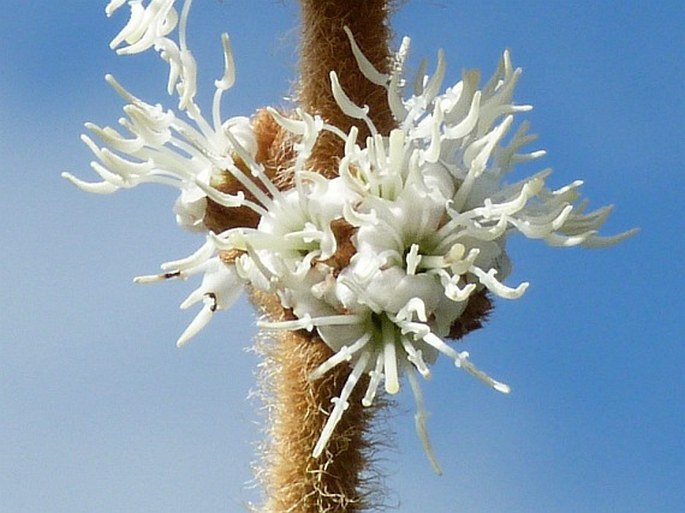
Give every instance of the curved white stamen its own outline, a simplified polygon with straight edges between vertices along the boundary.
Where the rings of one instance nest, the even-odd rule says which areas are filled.
[[[410,38],[405,36],[402,40],[399,50],[395,53],[395,60],[393,70],[390,77],[390,81],[387,87],[388,91],[387,97],[388,101],[388,105],[395,119],[400,123],[404,122],[407,118],[409,111],[402,100],[402,94],[401,89],[403,85],[403,81],[402,74],[404,70],[404,63],[410,47]]]
[[[331,71],[329,75],[331,83],[333,96],[343,113],[355,119],[368,119],[369,106],[360,107],[353,103],[341,87],[338,77],[335,71]]]
[[[341,363],[351,361],[351,360],[357,352],[364,348],[371,339],[371,333],[366,333],[351,345],[342,347],[335,353],[311,373],[309,377],[310,380],[316,380],[322,377],[328,371]]]
[[[340,85],[338,77],[335,71],[330,71],[330,78],[332,93],[336,102],[343,113],[355,119],[359,119],[364,121],[369,129],[370,133],[374,135],[378,132],[375,126],[368,116],[369,108],[367,104],[362,107],[357,106],[347,95]]]
[[[167,262],[161,265],[162,270],[167,271],[185,271],[197,266],[209,259],[214,251],[212,241],[208,239],[199,249],[189,256],[178,260]]]
[[[109,17],[118,9],[125,4],[127,0],[110,0],[105,9],[106,15]]]
[[[478,121],[481,95],[480,90],[474,93],[469,111],[466,117],[460,122],[454,126],[447,127],[444,132],[445,139],[460,139],[468,135],[475,127]]]
[[[67,172],[63,172],[61,176],[83,191],[91,193],[102,194],[110,194],[117,191],[121,188],[109,182],[101,182],[93,183],[84,181]]]
[[[294,320],[282,321],[269,321],[261,320],[256,323],[259,327],[267,329],[274,329],[295,330],[304,329],[311,332],[315,326],[341,326],[359,324],[364,318],[358,315],[345,315],[325,316],[313,318],[306,314],[302,318]]]
[[[343,28],[349,40],[354,57],[357,62],[359,69],[368,80],[376,85],[385,86],[389,80],[389,76],[378,71],[362,52],[357,44],[349,27],[345,26]]]
[[[400,388],[397,363],[395,333],[394,327],[387,318],[383,318],[381,329],[382,329],[382,337],[384,361],[385,389],[387,393],[392,394],[398,393]]]
[[[223,93],[234,85],[235,81],[235,66],[229,36],[225,32],[222,36],[222,42],[224,53],[224,60],[225,64],[224,73],[221,79],[215,81],[215,90],[212,107],[212,117],[214,128],[214,133],[221,133],[222,124],[220,110],[221,104],[221,100]]]
[[[382,352],[375,355],[376,360],[374,369],[369,372],[370,380],[366,391],[362,401],[362,406],[368,407],[372,405],[383,375],[384,356]]]
[[[415,427],[421,443],[430,463],[437,475],[442,475],[442,471],[436,457],[429,437],[426,423],[428,416],[423,397],[414,369],[410,366],[406,366],[406,372],[409,384],[414,396],[416,405],[415,422]]]
[[[333,399],[334,407],[313,450],[312,457],[317,458],[321,455],[334,431],[344,412],[349,406],[348,400],[364,370],[369,359],[369,352],[364,352],[356,362],[344,385],[339,397]]]
[[[179,348],[183,346],[193,337],[198,333],[209,323],[214,313],[216,307],[213,299],[209,298],[206,298],[205,304],[197,315],[180,336],[176,344]]]
[[[431,163],[436,163],[440,157],[441,145],[441,125],[443,118],[443,113],[438,103],[436,104],[433,113],[433,120],[431,134],[431,139],[429,147],[422,153],[422,156],[425,161]]]
[[[641,230],[638,228],[634,228],[610,237],[603,237],[597,236],[591,237],[587,240],[583,241],[580,243],[583,247],[592,248],[606,248],[614,245],[636,235]]]
[[[459,360],[454,360],[458,367],[462,368],[475,377],[495,390],[508,395],[511,391],[511,388],[507,385],[496,380],[477,368],[467,359],[469,353],[462,353]]]
[[[507,287],[494,277],[498,271],[494,268],[489,270],[487,273],[478,267],[476,266],[471,266],[470,271],[477,276],[480,282],[497,295],[506,299],[517,299],[522,296],[529,285],[528,281],[521,283],[518,287],[514,288]]]
[[[282,114],[272,107],[267,107],[267,110],[271,115],[276,123],[286,130],[296,135],[304,135],[306,130],[306,123],[302,120],[293,119],[288,117],[283,116]]]
[[[402,336],[400,339],[403,347],[407,355],[408,360],[412,363],[414,367],[418,370],[425,379],[430,379],[431,373],[424,360],[421,351],[416,349],[411,342],[406,337]]]
[[[245,199],[244,193],[240,191],[235,195],[222,192],[210,185],[202,182],[201,180],[195,179],[194,184],[199,188],[211,199],[224,207],[231,208],[243,206],[247,206],[252,210],[261,215],[266,214],[267,210],[256,204]]]
[[[190,8],[192,4],[192,0],[185,0],[183,5],[180,19],[179,30],[179,45],[182,51],[187,50],[187,25],[189,14]]]
[[[432,77],[429,80],[421,96],[425,100],[426,104],[432,103],[436,96],[437,96],[443,81],[445,72],[446,65],[444,57],[444,51],[441,49],[438,50],[438,61],[436,70]]]

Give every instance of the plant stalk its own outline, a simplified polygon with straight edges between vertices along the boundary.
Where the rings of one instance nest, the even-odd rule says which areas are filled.
[[[312,452],[333,405],[331,399],[338,396],[350,372],[349,366],[340,365],[315,382],[308,379],[310,373],[333,354],[331,350],[314,332],[282,332],[276,340],[258,344],[266,356],[262,371],[262,381],[269,411],[269,440],[264,449],[264,466],[261,475],[266,491],[265,513],[354,513],[370,507],[371,487],[368,481],[371,450],[368,432],[374,408],[364,408],[360,403],[366,377],[362,378],[350,400],[349,405],[321,457],[313,459]],[[319,115],[327,122],[346,132],[354,125],[358,126],[361,142],[369,134],[366,125],[343,114],[336,103],[330,86],[330,71],[336,71],[342,87],[353,102],[369,106],[369,115],[380,134],[388,134],[395,124],[388,106],[385,89],[368,81],[360,72],[343,28],[348,26],[362,51],[379,71],[386,72],[391,64],[388,19],[390,8],[388,0],[301,0],[302,40],[300,54],[300,78],[297,93],[299,103],[305,112]],[[337,165],[343,153],[343,141],[328,132],[322,132],[308,164],[310,170],[329,177],[337,176]],[[253,299],[271,318],[286,319],[293,315],[283,309],[276,297],[254,292]]]

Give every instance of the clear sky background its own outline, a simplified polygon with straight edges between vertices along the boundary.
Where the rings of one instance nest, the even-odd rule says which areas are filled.
[[[532,285],[520,301],[499,302],[488,326],[465,341],[476,363],[513,387],[511,396],[500,396],[442,361],[423,388],[432,414],[429,426],[445,476],[434,476],[413,430],[413,402],[405,390],[384,424],[392,448],[380,454],[390,505],[405,513],[605,513],[682,513],[685,503],[685,377],[683,266],[685,259],[684,159],[685,3],[678,1],[443,1],[411,0],[392,19],[397,33],[413,36],[413,64],[445,47],[450,84],[457,81],[463,68],[479,68],[489,77],[505,47],[511,48],[515,65],[525,68],[515,99],[536,106],[527,116],[549,155],[539,165],[553,167],[552,187],[583,177],[592,206],[618,205],[605,230],[607,234],[639,226],[639,236],[609,250],[551,249],[538,242],[513,240],[509,248],[516,270],[509,283],[528,280]],[[249,483],[260,424],[259,400],[247,398],[255,383],[256,355],[246,351],[255,332],[254,315],[246,301],[221,316],[181,351],[173,343],[194,314],[176,309],[196,283],[133,286],[132,276],[157,272],[159,263],[191,253],[199,239],[176,228],[171,210],[176,191],[150,186],[102,197],[81,193],[59,177],[65,169],[90,179],[90,154],[78,139],[85,121],[115,125],[123,105],[102,78],[108,71],[146,101],[175,105],[165,94],[166,68],[154,54],[117,58],[107,45],[129,16],[124,8],[112,21],[104,16],[105,1],[72,0],[57,2],[4,2],[0,26],[0,453],[0,513],[242,513],[259,494]],[[296,73],[297,5],[293,0],[197,0],[191,13],[189,42],[200,64],[201,103],[207,108],[213,81],[222,71],[220,32],[231,33],[238,69],[237,84],[224,98],[224,115],[250,114],[265,104],[283,104]]]

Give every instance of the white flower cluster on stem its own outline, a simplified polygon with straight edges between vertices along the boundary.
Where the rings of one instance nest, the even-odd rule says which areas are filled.
[[[207,232],[203,219],[207,203],[207,191],[213,178],[225,171],[238,175],[241,181],[250,181],[236,165],[234,157],[239,145],[241,153],[254,157],[258,146],[248,117],[234,117],[223,121],[220,113],[221,99],[224,92],[234,85],[235,69],[228,35],[223,33],[222,38],[225,65],[223,75],[216,82],[210,121],[205,119],[194,99],[196,88],[196,62],[186,43],[186,28],[191,0],[185,2],[180,17],[173,6],[174,0],[153,0],[146,6],[139,0],[130,0],[130,20],[110,44],[119,54],[130,55],[154,48],[169,65],[168,93],[178,93],[181,116],[159,104],[151,105],[130,93],[109,74],[106,79],[125,101],[124,112],[127,116],[118,121],[125,133],[111,127],[101,127],[88,122],[85,127],[106,144],[102,148],[88,135],[81,136],[97,159],[90,164],[103,181],[95,183],[85,182],[66,172],[63,176],[87,192],[107,194],[144,183],[155,183],[173,186],[181,191],[174,208],[178,224],[192,231]],[[215,311],[230,307],[236,300],[243,285],[232,267],[223,265],[213,245],[207,242],[191,257],[162,265],[165,274],[136,278],[137,282],[144,283],[167,278],[184,278],[196,274],[205,274],[203,284],[182,305],[183,309],[203,298],[205,306],[177,342],[182,345],[208,322]],[[251,203],[241,193],[233,196],[222,194],[222,203],[240,206]],[[112,0],[105,9],[108,16],[125,4],[124,0]],[[168,36],[179,26],[179,44]]]
[[[256,139],[248,118],[219,119],[220,95],[234,84],[234,69],[227,35],[223,36],[226,71],[216,87],[211,123],[204,120],[195,102],[196,64],[186,44],[185,29],[191,0],[186,0],[181,14],[179,44],[168,38],[179,20],[172,1],[152,1],[144,8],[141,1],[131,0],[131,20],[112,43],[122,55],[154,48],[170,65],[169,91],[179,95],[179,108],[195,126],[157,105],[148,105],[107,78],[128,103],[121,124],[132,136],[127,137],[112,129],[86,125],[112,149],[100,148],[86,135],[84,139],[99,160],[92,167],[105,181],[91,185],[67,174],[67,178],[86,191],[106,193],[148,181],[173,185],[182,191],[176,207],[178,224],[193,229],[205,230],[202,220],[207,198],[226,208],[249,207],[261,217],[258,225],[208,233],[206,242],[192,257],[163,265],[164,274],[137,278],[139,282],[204,274],[202,285],[181,306],[204,300],[204,307],[179,340],[180,345],[198,332],[218,309],[228,308],[235,300],[243,283],[278,296],[283,307],[292,311],[294,320],[261,320],[261,328],[315,331],[335,353],[309,376],[316,381],[336,365],[350,365],[351,371],[312,454],[320,457],[347,406],[353,390],[364,373],[370,377],[362,402],[371,406],[381,384],[387,393],[396,394],[406,376],[417,403],[416,428],[431,463],[440,472],[427,435],[426,413],[416,373],[427,379],[439,354],[494,389],[507,394],[509,388],[473,366],[466,351],[459,352],[445,342],[452,325],[460,319],[473,295],[484,290],[504,299],[517,299],[525,292],[528,282],[512,287],[503,283],[512,269],[504,241],[515,233],[553,245],[599,247],[619,242],[635,232],[629,231],[613,237],[599,237],[598,231],[610,212],[609,206],[586,214],[586,201],[579,201],[580,180],[554,191],[545,187],[549,169],[510,184],[505,178],[516,164],[544,156],[544,151],[521,152],[533,139],[525,122],[513,131],[514,117],[532,107],[513,103],[513,90],[521,74],[505,51],[493,78],[479,90],[479,72],[465,71],[461,80],[441,93],[446,65],[441,51],[433,75],[418,74],[413,94],[407,95],[404,66],[410,39],[404,38],[390,74],[375,70],[347,32],[359,68],[369,81],[384,87],[397,127],[388,134],[378,133],[366,106],[353,104],[331,71],[331,88],[341,111],[368,126],[370,137],[361,142],[355,127],[346,132],[298,109],[289,117],[270,109],[273,119],[296,139],[292,189],[281,191],[270,181],[256,157]],[[306,165],[321,132],[330,131],[345,142],[337,177],[328,180]],[[222,172],[229,172],[254,200],[247,200],[244,193],[229,195],[211,186],[211,178]],[[238,256],[228,265],[218,255],[226,250]],[[107,6],[108,15],[124,3],[114,0]],[[250,170],[250,177],[236,164],[238,160]]]

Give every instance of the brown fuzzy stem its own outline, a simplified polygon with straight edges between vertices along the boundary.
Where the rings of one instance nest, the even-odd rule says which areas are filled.
[[[313,382],[308,379],[309,373],[332,354],[331,350],[317,337],[302,331],[284,333],[275,344],[268,341],[260,346],[266,357],[261,376],[270,409],[269,441],[264,456],[262,478],[266,485],[267,501],[265,513],[350,513],[360,511],[370,504],[361,476],[368,464],[369,443],[364,434],[372,413],[361,406],[363,383],[350,397],[350,406],[343,416],[322,457],[312,458],[312,451],[322,431],[331,407],[330,398],[338,396],[350,370],[344,366],[333,369],[322,378]],[[263,297],[256,298],[261,306],[276,310],[281,307],[276,298]]]
[[[370,505],[363,478],[368,470],[370,449],[367,436],[372,411],[361,406],[361,397],[369,377],[362,377],[349,401],[349,405],[322,455],[315,459],[312,452],[332,409],[331,399],[338,396],[350,373],[350,366],[340,365],[315,382],[308,375],[332,355],[331,349],[314,334],[297,331],[282,333],[275,343],[261,344],[266,357],[262,379],[269,407],[270,439],[265,449],[262,475],[266,490],[266,513],[350,513],[360,511]],[[362,51],[379,71],[387,71],[390,64],[388,16],[389,12],[388,0],[301,0],[302,30],[299,101],[304,110],[311,114],[319,114],[328,122],[347,132],[353,124],[358,126],[362,138],[369,134],[366,125],[343,115],[332,96],[329,73],[335,71],[346,94],[358,105],[369,105],[369,114],[379,132],[387,134],[395,125],[388,107],[385,89],[369,82],[359,70],[343,27],[349,27]],[[335,136],[325,131],[320,137],[307,165],[311,170],[330,177],[337,175],[337,163],[342,155],[343,143]],[[272,318],[287,318],[289,313],[283,310],[277,298],[255,293],[252,298]]]
[[[396,125],[389,109],[385,89],[368,81],[359,70],[343,27],[349,27],[356,42],[364,54],[379,71],[386,72],[391,64],[389,49],[390,31],[387,21],[390,9],[388,0],[301,0],[302,38],[300,69],[301,76],[298,100],[306,112],[319,114],[328,122],[346,132],[354,125],[358,127],[361,142],[368,134],[368,129],[363,122],[349,118],[341,112],[334,99],[330,83],[330,72],[335,70],[343,89],[353,102],[361,106],[368,105],[370,117],[381,134],[387,134]],[[342,152],[343,142],[330,132],[324,132],[319,139],[310,162],[313,169],[328,176],[335,175],[337,162]]]

